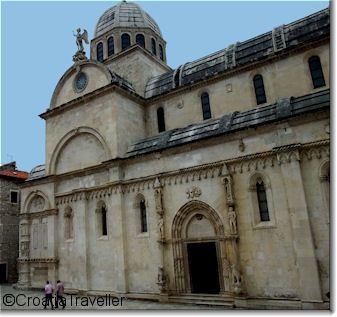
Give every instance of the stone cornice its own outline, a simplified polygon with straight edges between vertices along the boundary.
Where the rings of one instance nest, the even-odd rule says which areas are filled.
[[[114,194],[135,193],[147,190],[154,190],[156,179],[160,180],[162,187],[171,186],[209,179],[217,178],[223,176],[227,168],[230,173],[237,173],[250,172],[272,167],[277,166],[281,159],[287,161],[294,159],[299,159],[302,157],[309,158],[310,157],[320,159],[323,154],[329,155],[329,147],[330,139],[304,144],[293,144],[284,146],[276,147],[270,151],[253,154],[207,164],[147,176],[135,179],[118,181],[90,188],[82,188],[64,193],[57,193],[55,196],[57,205],[63,204],[79,200],[84,200],[102,198]],[[299,155],[292,155],[297,152]]]
[[[82,105],[82,104],[91,100],[98,96],[102,95],[116,91],[125,97],[130,99],[135,102],[144,105],[144,98],[140,96],[136,93],[130,91],[125,88],[121,87],[117,82],[113,82],[105,86],[97,89],[82,96],[75,99],[69,101],[63,104],[51,109],[49,109],[45,112],[39,115],[41,118],[46,119],[65,111],[66,111],[70,108],[73,109],[73,107]]]
[[[54,209],[49,209],[41,211],[29,213],[25,212],[26,213],[21,213],[20,216],[21,219],[25,219],[29,220],[30,219],[41,218],[46,216],[57,215],[58,213],[58,209]]]

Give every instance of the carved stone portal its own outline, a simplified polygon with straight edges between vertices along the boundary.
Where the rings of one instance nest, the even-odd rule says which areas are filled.
[[[211,208],[210,206],[203,202],[199,201],[191,201],[182,206],[174,217],[172,225],[172,242],[174,266],[174,285],[176,293],[185,293],[191,290],[188,267],[188,257],[185,245],[190,241],[188,236],[186,236],[187,224],[190,220],[195,218],[198,219],[201,215],[206,218],[212,226],[214,231],[212,241],[213,239],[218,247],[219,252],[218,256],[219,272],[220,292],[230,291],[229,286],[229,265],[226,266],[226,276],[223,274],[222,263],[221,259],[227,258],[224,231],[224,227],[220,218],[216,211]],[[206,237],[207,241],[209,241],[210,237]]]

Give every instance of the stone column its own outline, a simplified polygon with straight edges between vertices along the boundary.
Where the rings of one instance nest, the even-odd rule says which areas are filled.
[[[165,268],[164,263],[165,249],[164,251],[166,240],[165,236],[164,215],[163,199],[162,186],[160,181],[157,177],[154,184],[155,204],[157,216],[157,231],[158,237],[157,239],[160,256],[160,263],[158,269],[157,283],[159,287],[160,294],[166,294],[168,285],[168,277]]]
[[[278,153],[277,156],[278,163],[281,167],[281,170],[286,192],[289,211],[293,235],[293,244],[296,257],[296,262],[298,271],[301,296],[302,301],[322,301],[319,275],[317,263],[314,250],[314,245],[313,241],[304,189],[301,172],[300,163],[300,157],[297,149],[286,152]]]
[[[235,209],[235,201],[233,183],[232,177],[229,173],[225,165],[225,174],[222,179],[224,186],[226,198],[226,202],[228,209],[228,213],[227,215],[229,227],[229,233],[226,238],[226,243],[227,259],[223,259],[224,266],[223,264],[224,285],[230,285],[230,290],[239,295],[242,291],[242,277],[240,272],[240,268],[238,248],[238,242],[237,217]]]

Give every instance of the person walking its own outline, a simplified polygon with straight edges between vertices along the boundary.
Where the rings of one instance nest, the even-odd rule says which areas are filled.
[[[59,301],[61,303],[62,309],[64,309],[66,305],[66,302],[64,296],[63,298],[64,291],[64,287],[63,283],[59,280],[57,282],[56,289],[56,293],[55,308],[58,308]]]
[[[53,285],[48,281],[46,281],[46,284],[44,289],[45,291],[45,295],[44,308],[45,310],[48,304],[48,307],[50,302],[53,311],[54,308],[53,303],[53,301],[52,303],[53,291]]]

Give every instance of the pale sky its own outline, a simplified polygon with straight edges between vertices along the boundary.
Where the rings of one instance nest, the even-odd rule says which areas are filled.
[[[45,136],[44,121],[37,116],[48,108],[53,91],[59,79],[72,64],[72,56],[77,49],[72,32],[78,27],[87,29],[91,40],[97,21],[102,13],[117,2],[112,1],[96,2],[50,2],[46,1],[36,2],[15,2],[1,1],[1,164],[14,160],[20,169],[30,171],[35,165],[44,164]],[[226,47],[235,42],[245,40],[271,30],[275,27],[291,22],[325,8],[330,4],[326,1],[282,1],[244,2],[237,1],[197,2],[135,1],[156,20],[167,43],[167,57],[169,66],[175,68],[182,64],[199,58]],[[86,46],[87,55],[89,55],[89,46]]]

